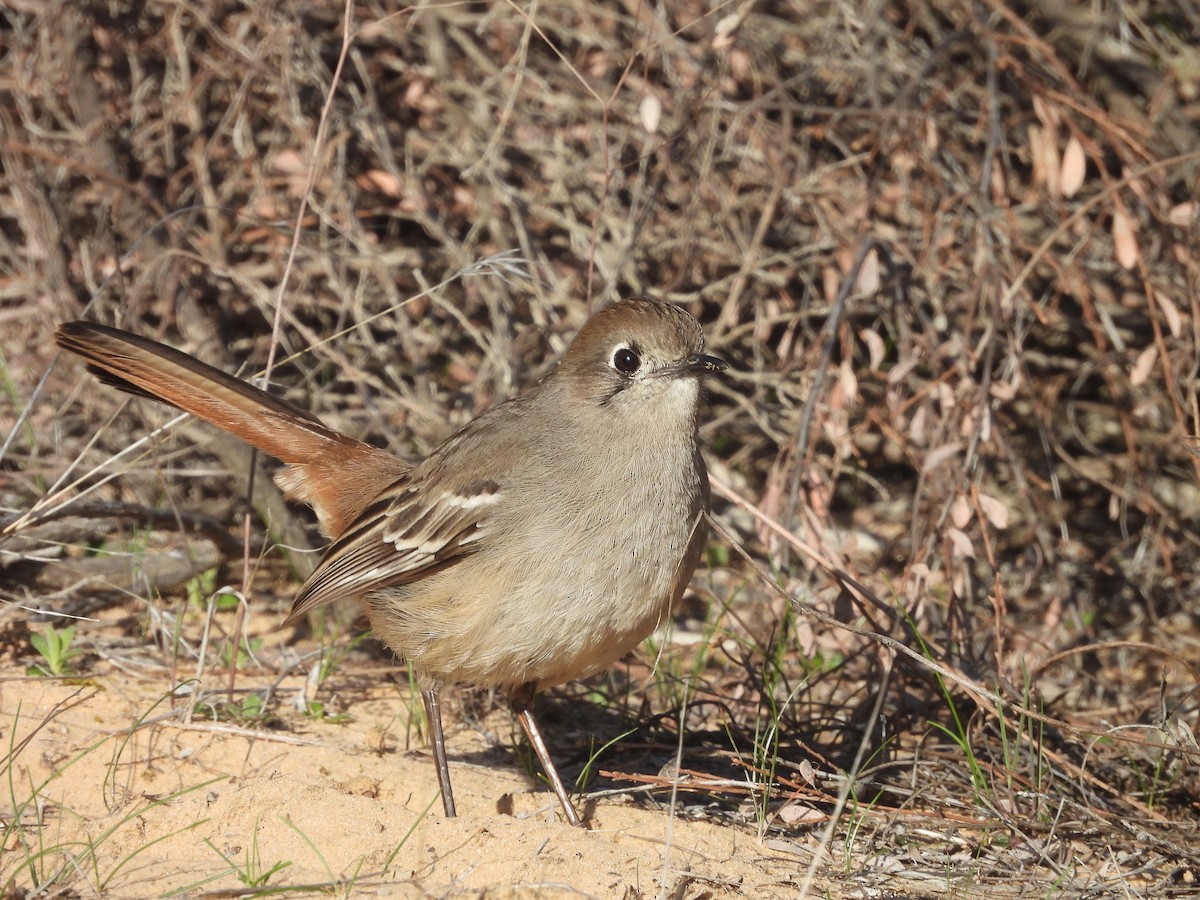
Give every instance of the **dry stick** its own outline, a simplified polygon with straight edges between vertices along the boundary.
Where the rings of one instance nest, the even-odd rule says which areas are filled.
[[[894,656],[888,659],[877,690],[875,701],[863,730],[857,751],[838,794],[836,802],[818,846],[824,851],[832,844],[835,830],[854,786],[864,758],[872,742],[873,729],[880,716],[894,664]],[[803,900],[807,897],[814,881],[819,864],[824,862],[823,853],[814,853],[802,882],[799,897]]]
[[[1004,19],[1013,27],[1015,34],[1006,36],[992,31],[993,40],[1019,45],[1041,60],[1065,84],[1070,86],[1077,94],[1091,100],[1091,104],[1086,105],[1075,97],[1043,86],[1041,82],[1030,82],[1031,93],[1042,92],[1046,97],[1055,99],[1095,122],[1115,148],[1125,146],[1145,159],[1150,159],[1150,150],[1130,134],[1130,129],[1120,126],[1105,109],[1099,108],[1094,97],[1089,96],[1052,45],[1043,39],[1023,16],[1009,7],[1003,0],[984,0],[994,13]],[[1020,75],[1025,73],[1018,62],[1014,67]]]
[[[1106,736],[1138,747],[1177,750],[1174,745],[1133,739],[1107,731],[1097,732],[1045,714],[1009,700],[959,672],[918,652],[895,638],[844,622],[789,593],[779,586],[763,564],[750,556],[733,534],[718,522],[710,513],[705,513],[707,522],[750,567],[770,589],[788,602],[796,612],[821,623],[872,641],[913,660],[917,665],[958,686],[980,706],[997,718],[1007,721],[1005,710],[1072,734],[1091,737]],[[777,522],[764,514],[721,481],[710,475],[710,482],[717,493],[739,506],[804,553],[845,589],[879,606],[884,604],[871,591],[844,572],[832,566]],[[1160,821],[1167,821],[1166,817],[1069,762],[1045,750],[1063,766],[1098,790],[1117,797],[1148,817]]]
[[[523,13],[525,20],[525,25],[515,53],[512,58],[516,62],[513,68],[515,77],[504,106],[497,118],[496,125],[486,145],[476,161],[466,168],[463,173],[464,178],[477,174],[484,168],[485,161],[494,159],[496,150],[502,135],[507,132],[525,76],[527,65],[531,34],[533,30],[533,18],[537,10],[537,0],[534,1],[527,15]]]
[[[999,330],[993,326],[985,329],[987,339],[982,376],[978,381],[977,408],[980,412],[967,445],[964,461],[965,482],[981,527],[980,533],[985,555],[992,570],[993,654],[996,671],[1003,671],[1005,636],[1002,626],[1007,607],[992,539],[985,524],[990,520],[982,514],[977,483],[974,474],[980,457],[979,448],[985,433],[994,427],[993,409],[989,401],[995,369],[996,344],[999,339]],[[987,204],[980,218],[980,239],[986,247],[991,267],[998,271],[1000,267],[989,213],[994,211],[995,203],[990,203],[993,168],[1002,140],[999,94],[997,84],[998,48],[994,39],[989,32],[986,37],[987,61],[988,135],[979,182],[980,206]],[[999,293],[995,281],[990,278],[980,285],[979,297],[992,300],[993,321],[1006,322],[1002,308],[998,305]],[[964,329],[964,336],[971,333]]]
[[[1186,414],[1176,391],[1170,388],[1177,383],[1160,321],[1158,310],[1159,302],[1151,285],[1151,277],[1139,244],[1136,249],[1136,259],[1149,314],[1149,318],[1158,354],[1159,363],[1162,367],[1164,382],[1168,387],[1167,394],[1175,413],[1176,419],[1183,434],[1187,434]],[[1193,464],[1194,472],[1200,477],[1200,460]]]
[[[1059,237],[1104,200],[1116,198],[1119,190],[1128,185],[1155,171],[1200,158],[1199,150],[1150,163],[1114,182],[1106,182],[1104,188],[1092,198],[1082,204],[1056,227],[1050,233],[1034,252],[999,300],[998,306],[1002,309],[1010,305],[1038,264],[1049,252]],[[1156,316],[1150,317],[1165,376],[1171,373],[1164,340]],[[1043,432],[1043,447],[1051,473],[1056,495],[1059,496],[1053,462],[1053,453]],[[1177,417],[1182,422],[1183,413],[1174,392],[1168,392]],[[1139,251],[1138,257],[1143,285],[1148,286],[1149,281],[1143,258]],[[1147,287],[1147,297],[1152,313],[1157,305],[1152,296],[1153,292]],[[1119,495],[1124,492],[1121,488],[1112,485],[1113,492]],[[1061,458],[1062,448],[1056,448]],[[1200,469],[1200,462],[1193,464]]]
[[[42,510],[55,508],[56,503],[66,504],[71,498],[71,492],[77,489],[100,470],[98,465],[64,486],[60,486],[65,479],[65,475],[60,477],[52,492],[39,499],[29,509],[0,528],[0,538],[17,532],[40,520]],[[165,434],[172,427],[188,417],[186,413],[180,413],[168,422],[144,435],[111,456],[105,464],[116,462],[149,445],[159,436]],[[111,473],[99,477],[98,481],[87,486],[75,499],[87,496],[117,477],[119,473]],[[84,449],[85,453],[99,437],[98,431]],[[75,467],[73,463],[68,473]]]
[[[1200,671],[1186,658],[1167,647],[1162,647],[1143,641],[1121,640],[1110,640],[1073,647],[1059,652],[1041,661],[1029,671],[1029,677],[1032,682],[1042,673],[1063,660],[1086,652],[1091,653],[1107,650],[1130,649],[1156,653],[1167,657],[1186,670],[1194,686],[1192,691],[1200,691]]]
[[[742,262],[733,278],[721,312],[713,328],[714,338],[723,334],[735,325],[739,318],[741,300],[751,273],[759,265],[762,248],[775,217],[784,187],[791,184],[794,173],[793,168],[781,162],[776,169],[774,180],[767,198],[759,210],[759,219],[749,244],[742,254]],[[793,119],[791,107],[785,105],[781,118],[782,141],[790,144],[793,130]],[[857,269],[862,263],[864,256],[859,259]],[[848,279],[853,283],[856,279]]]
[[[11,151],[48,162],[67,170],[73,171],[96,179],[137,197],[151,210],[162,219],[170,216],[157,199],[144,185],[125,180],[99,167],[64,157],[51,150],[18,141],[5,140],[2,146]]]
[[[318,122],[317,132],[313,140],[312,154],[298,208],[289,253],[277,292],[271,342],[263,377],[263,390],[267,389],[274,364],[275,354],[281,328],[284,299],[303,231],[303,223],[317,175],[321,150],[325,139],[329,115],[353,37],[351,29],[352,0],[346,0],[344,7],[343,28],[343,40],[338,59]]]
[[[316,134],[313,141],[312,154],[296,215],[291,245],[276,295],[275,312],[267,360],[262,377],[262,390],[268,390],[281,329],[284,299],[297,254],[309,201],[316,179],[330,111],[353,39],[351,28],[352,0],[345,0],[343,20],[343,39],[338,59],[320,115]],[[233,643],[228,684],[229,701],[233,702],[238,662],[238,657],[245,617],[245,603],[239,603],[232,638]],[[242,596],[249,596],[251,575],[250,554],[251,513],[248,508],[243,515],[243,545]],[[252,450],[247,485],[247,496],[253,496],[257,450]]]
[[[1020,290],[1035,268],[1051,250],[1058,239],[1096,206],[1120,189],[1153,172],[1183,163],[1200,160],[1200,150],[1197,150],[1156,161],[1126,175],[1083,203],[1057,226],[1050,233],[1034,252],[1003,295],[1000,302],[1002,308],[1011,304]]]
[[[68,514],[75,514],[75,504],[120,475],[119,471],[100,476],[101,468],[113,465],[172,431],[176,426],[192,417],[185,413],[180,413],[110,456],[74,480],[65,484],[79,461],[98,440],[106,425],[97,430],[75,462],[62,472],[47,493],[21,514],[0,522],[0,538],[17,533],[32,525]],[[314,346],[334,340],[364,325],[390,314],[396,309],[429,295],[466,276],[479,274],[482,270],[502,278],[508,273],[528,277],[520,267],[525,261],[511,256],[505,251],[478,261],[452,274],[438,283],[397,304],[317,341],[314,337]],[[18,419],[9,439],[18,432],[33,403],[29,403]],[[42,390],[49,377],[47,370],[30,397],[36,397]],[[90,484],[78,495],[70,495],[95,475],[100,479]],[[110,423],[124,409],[127,399],[119,406],[110,419]],[[283,359],[286,364],[300,357],[303,350]],[[171,216],[186,213],[191,208],[184,208]],[[261,378],[264,374],[261,369],[253,378]],[[0,450],[0,459],[6,446],[7,442]],[[187,258],[193,258],[187,254],[180,254]]]
[[[603,99],[560,49],[534,20],[532,13],[537,7],[536,1],[530,10],[523,9],[512,0],[504,0],[507,4],[542,40],[545,44],[559,59],[584,89],[600,107],[602,115],[601,123],[602,137],[600,150],[604,174],[604,180],[601,196],[601,203],[608,192],[612,171],[609,158],[608,121],[611,98],[620,87],[628,71],[628,66],[623,72],[609,100]],[[585,295],[590,313],[591,287],[594,268],[595,252],[598,240],[599,216],[593,226],[592,244],[589,251]]]
[[[76,502],[50,509],[36,517],[35,524],[39,525],[71,517],[89,518],[130,519],[140,526],[169,528],[173,525],[177,531],[200,536],[216,545],[222,553],[233,553],[241,551],[242,543],[230,535],[227,526],[206,515],[174,509],[153,509],[139,503],[123,501],[96,501],[92,502]]]
[[[149,236],[168,223],[181,216],[187,215],[199,207],[189,206],[170,213],[164,213],[160,219],[140,236],[130,249],[121,256],[113,272],[104,279],[90,297],[87,305],[84,309],[85,314],[97,296],[109,286],[113,281],[122,277],[127,263],[134,259]],[[63,351],[57,351],[23,406],[8,434],[0,444],[0,462],[4,459],[13,441],[20,435],[31,412],[48,383],[53,366],[62,355]],[[56,479],[56,485],[66,478],[65,474]],[[28,514],[21,516],[21,525],[28,518]],[[90,173],[90,168],[85,166],[82,170]],[[89,445],[99,438],[95,435]],[[159,207],[154,207],[155,212],[159,211]]]
[[[921,654],[894,638],[844,622],[789,593],[779,586],[763,564],[749,555],[734,536],[710,514],[706,514],[707,522],[759,576],[762,581],[783,598],[798,612],[821,623],[871,640],[912,659],[918,664],[986,701],[994,707],[1009,706],[1055,726],[1075,729],[1068,724],[1009,703],[997,694],[964,675]],[[880,606],[886,607],[872,592],[817,555],[804,542],[794,538],[778,523],[762,514],[718,479],[710,476],[710,480],[718,493],[745,509],[804,553],[844,588]]]
[[[869,237],[861,246],[849,272],[845,276],[841,288],[823,330],[826,334],[815,373],[814,382],[804,407],[799,428],[793,446],[793,459],[798,461],[809,444],[809,434],[817,402],[822,393],[838,332],[850,294],[871,251],[876,250],[887,267],[890,281],[895,285],[897,281],[895,266],[885,245],[875,237]],[[799,495],[801,474],[804,469],[804,465],[796,465],[789,491],[789,506],[786,517],[788,524],[794,520]]]
[[[1163,370],[1164,383],[1169,386],[1174,380],[1169,354],[1164,341],[1148,272],[1139,246],[1135,241],[1135,251],[1143,289],[1147,297],[1148,313],[1158,357]],[[1117,417],[1122,431],[1135,497],[1147,497],[1153,493],[1145,483],[1146,471],[1137,462],[1138,443],[1135,432],[1135,426],[1129,411],[1118,408]],[[1083,320],[1092,331],[1094,344],[1103,356],[1107,350],[1106,334],[1102,322],[1104,318],[1097,309],[1090,292],[1084,291],[1079,295]],[[1133,220],[1119,191],[1113,186],[1106,166],[1097,162],[1103,186],[1100,196],[1110,196],[1114,214],[1125,216],[1129,221]],[[1176,391],[1168,389],[1166,393],[1180,431],[1186,435],[1186,421]],[[1113,396],[1120,396],[1121,392],[1113,366],[1100,366],[1100,375],[1108,385]],[[1092,156],[1098,161],[1102,154],[1097,147]],[[1192,464],[1196,474],[1200,475],[1200,464]]]

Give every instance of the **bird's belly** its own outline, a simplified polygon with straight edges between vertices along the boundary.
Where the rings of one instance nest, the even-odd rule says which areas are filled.
[[[365,597],[375,633],[413,666],[423,679],[445,683],[459,682],[510,689],[532,682],[542,688],[595,673],[621,657],[666,621],[673,604],[682,593],[695,566],[702,535],[697,532],[642,543],[654,549],[640,558],[584,543],[563,554],[560,542],[572,539],[564,534],[542,542],[533,541],[502,561],[481,553],[462,560],[454,569],[410,585],[378,590]]]

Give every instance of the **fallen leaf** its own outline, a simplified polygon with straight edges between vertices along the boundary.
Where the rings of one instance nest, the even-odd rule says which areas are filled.
[[[868,351],[869,369],[875,372],[879,372],[886,353],[886,345],[882,337],[875,331],[868,329],[862,329],[859,333],[860,338],[866,346]]]
[[[1060,119],[1058,107],[1047,101],[1039,95],[1034,95],[1032,99],[1032,103],[1035,114],[1041,122],[1045,124],[1048,128],[1054,128],[1059,124]]]
[[[879,264],[877,252],[873,249],[865,258],[861,268],[856,286],[858,292],[865,295],[874,295],[879,289],[880,283]]]
[[[1082,144],[1077,137],[1072,136],[1065,149],[1063,157],[1060,182],[1063,195],[1068,198],[1074,196],[1082,185],[1086,174],[1086,158]]]
[[[960,529],[965,527],[970,521],[972,517],[972,510],[965,496],[959,494],[952,502],[949,511],[950,518],[955,527]]]
[[[806,822],[826,821],[827,815],[810,806],[794,803],[782,807],[776,815],[777,820],[785,825],[794,826]]]
[[[1137,245],[1131,220],[1125,213],[1118,211],[1114,213],[1112,230],[1116,259],[1123,268],[1130,270],[1136,265],[1138,252]]]
[[[370,169],[365,172],[356,181],[360,186],[368,189],[372,188],[391,198],[399,198],[404,194],[403,186],[399,179],[387,171],[379,169]]]
[[[801,779],[810,785],[816,785],[815,771],[811,761],[805,759],[800,762],[797,772]]]
[[[1130,381],[1133,386],[1140,386],[1146,382],[1153,369],[1157,356],[1157,349],[1153,344],[1143,350],[1139,355],[1130,373]]]
[[[1200,212],[1200,205],[1193,201],[1187,201],[1174,206],[1167,212],[1167,220],[1170,224],[1180,226],[1187,226],[1193,223]]]
[[[998,529],[1003,530],[1008,526],[1008,509],[1000,500],[981,493],[978,497],[979,505],[988,522]]]
[[[839,289],[841,275],[833,266],[825,266],[822,271],[822,281],[823,291],[826,301],[830,303],[835,302]]]
[[[292,175],[307,173],[308,166],[299,152],[289,149],[281,151],[275,155],[272,161],[274,168],[281,173]]]
[[[1014,399],[1017,393],[1016,385],[1008,381],[994,381],[989,386],[989,395],[994,398],[1002,402],[1008,402]]]
[[[658,98],[652,94],[647,94],[642,100],[639,107],[639,112],[642,124],[648,134],[656,134],[661,120],[662,106]]]
[[[1044,155],[1043,166],[1046,176],[1046,188],[1050,196],[1057,198],[1062,196],[1061,176],[1060,178],[1062,165],[1058,145],[1053,131],[1048,129],[1043,137],[1041,151]]]
[[[1032,186],[1038,187],[1046,183],[1048,179],[1048,175],[1044,168],[1045,156],[1042,147],[1045,141],[1045,129],[1039,126],[1030,126],[1028,133],[1029,155],[1032,168],[1031,175]]]
[[[721,50],[731,45],[734,39],[734,35],[741,23],[743,15],[740,11],[725,16],[716,23],[712,45],[714,50]]]
[[[835,390],[838,395],[838,408],[854,404],[858,398],[858,381],[850,361],[846,360],[840,368]]]
[[[999,205],[1008,206],[1008,198],[1006,177],[1001,166],[998,165],[993,167],[991,177],[991,190],[993,202]]]
[[[962,531],[956,528],[949,528],[947,533],[953,548],[956,556],[972,559],[976,558],[974,547],[969,537]]]
[[[925,473],[931,472],[942,464],[948,461],[957,455],[962,450],[962,445],[957,442],[951,442],[931,450],[925,457],[922,468]]]
[[[1172,337],[1179,338],[1182,332],[1183,324],[1179,311],[1171,300],[1167,296],[1160,292],[1155,292],[1155,297],[1159,307],[1162,311]]]

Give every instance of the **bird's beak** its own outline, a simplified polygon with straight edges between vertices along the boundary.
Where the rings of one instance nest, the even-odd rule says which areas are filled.
[[[723,372],[729,368],[728,363],[717,357],[704,354],[693,354],[687,358],[679,368],[680,374],[694,374],[698,375]]]

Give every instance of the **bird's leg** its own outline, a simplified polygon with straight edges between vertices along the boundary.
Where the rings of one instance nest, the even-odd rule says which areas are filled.
[[[548,751],[533,713],[532,706],[536,684],[530,683],[522,686],[511,693],[510,704],[526,734],[561,805],[569,824],[578,827],[582,826],[582,822],[565,788]]]
[[[456,812],[448,765],[440,708],[439,688],[422,690],[422,696],[430,730],[430,739],[434,755],[439,785],[443,801],[444,811],[447,818],[456,818]]]

